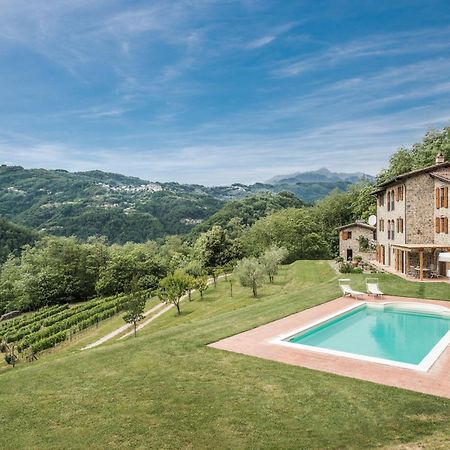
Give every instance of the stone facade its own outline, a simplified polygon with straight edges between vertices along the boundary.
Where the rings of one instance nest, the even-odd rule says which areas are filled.
[[[385,183],[376,191],[377,199],[377,248],[376,255],[377,261],[400,272],[407,273],[411,271],[420,264],[420,254],[422,254],[423,266],[428,273],[438,272],[444,275],[447,268],[438,263],[439,252],[447,250],[450,246],[449,223],[450,215],[448,194],[450,186],[450,164],[439,159],[436,165],[399,176],[390,181]]]
[[[338,228],[339,233],[339,254],[345,261],[351,260],[356,256],[360,256],[367,261],[373,259],[375,255],[375,251],[361,248],[359,238],[363,237],[366,238],[369,243],[373,242],[375,238],[375,227],[372,227],[364,223],[354,223]]]
[[[430,244],[434,243],[434,181],[429,173],[424,173],[405,180],[406,198],[406,209],[405,213],[406,225],[406,239],[404,243]]]

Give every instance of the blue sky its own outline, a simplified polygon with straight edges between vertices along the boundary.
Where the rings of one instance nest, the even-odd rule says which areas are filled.
[[[162,0],[155,1],[111,0],[0,0],[0,162],[28,167],[63,168],[70,170],[100,169],[133,175],[152,180],[210,184],[263,181],[274,175],[325,167],[342,171],[363,171],[373,174],[386,165],[390,154],[401,145],[412,145],[430,128],[450,125],[450,5],[448,1],[230,0]]]

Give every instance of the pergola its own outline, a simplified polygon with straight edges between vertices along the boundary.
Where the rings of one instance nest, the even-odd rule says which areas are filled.
[[[450,247],[443,244],[396,244],[392,245],[392,249],[400,250],[406,252],[406,267],[409,267],[409,256],[410,252],[419,252],[419,276],[421,281],[423,281],[424,275],[424,251],[429,250],[433,258],[435,251],[439,249],[446,251],[450,251]],[[398,268],[397,253],[395,254],[396,259],[395,263],[396,271]]]

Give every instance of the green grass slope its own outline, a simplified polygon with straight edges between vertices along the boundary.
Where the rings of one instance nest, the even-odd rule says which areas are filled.
[[[447,448],[450,425],[450,401],[439,398],[209,348],[207,344],[339,296],[337,277],[327,262],[300,261],[284,268],[273,285],[262,287],[260,299],[252,299],[247,291],[234,284],[234,296],[230,299],[228,282],[223,281],[207,290],[204,300],[183,303],[181,318],[170,311],[141,331],[138,337],[116,342],[85,352],[72,348],[64,349],[34,363],[0,373],[2,400],[0,411],[0,449],[84,448],[227,449],[275,449],[405,448],[400,445],[424,445],[428,448]],[[445,284],[427,285],[423,288],[390,275],[381,275],[381,282],[385,291],[434,298],[450,298],[450,287]],[[355,288],[362,287],[363,275],[353,275]]]

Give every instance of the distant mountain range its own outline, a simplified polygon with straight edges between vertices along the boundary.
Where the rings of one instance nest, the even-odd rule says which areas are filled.
[[[369,177],[363,174],[337,174],[324,169],[314,172],[308,172],[272,178],[272,183],[239,184],[211,187],[201,185],[151,182],[139,178],[98,171],[78,172],[72,173],[65,170],[25,169],[19,166],[1,165],[0,170],[0,216],[15,223],[24,225],[35,230],[57,235],[75,235],[83,239],[93,235],[105,235],[110,242],[123,243],[127,241],[141,242],[174,234],[185,234],[220,210],[230,200],[239,200],[258,193],[267,192],[275,194],[285,191],[291,192],[305,203],[312,203],[324,197],[334,189],[345,191],[351,183]]]
[[[278,175],[266,181],[266,183],[274,185],[281,184],[313,183],[322,182],[339,182],[356,183],[359,181],[364,180],[373,181],[375,177],[361,172],[349,173],[332,172],[326,168],[322,168],[315,171],[299,172],[286,175]]]

